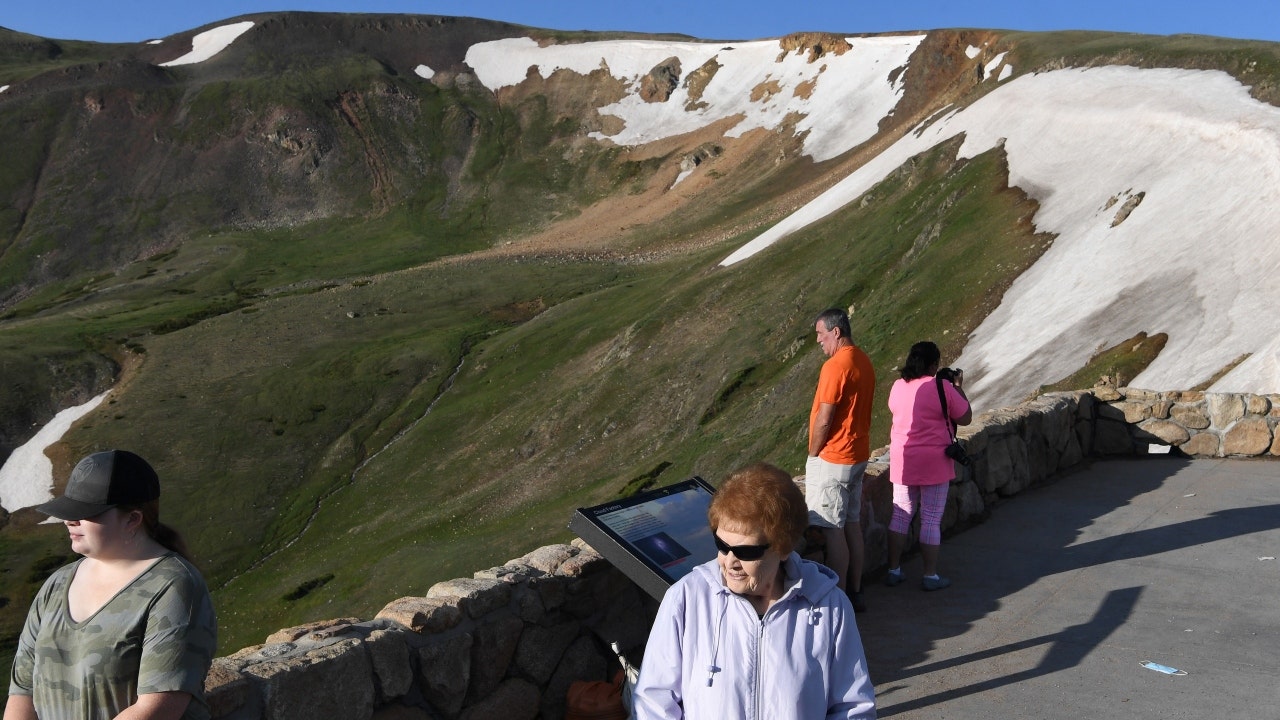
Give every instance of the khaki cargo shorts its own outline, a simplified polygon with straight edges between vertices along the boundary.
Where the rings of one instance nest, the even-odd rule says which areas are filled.
[[[810,525],[827,528],[843,528],[847,523],[860,523],[862,487],[867,462],[850,465],[833,464],[818,457],[809,457],[806,462],[805,485],[806,502],[809,512]]]

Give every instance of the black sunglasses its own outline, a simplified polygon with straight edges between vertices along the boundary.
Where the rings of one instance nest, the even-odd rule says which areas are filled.
[[[729,545],[713,533],[713,537],[716,548],[722,554],[728,554],[732,553],[738,560],[745,561],[752,561],[760,559],[770,547],[770,544],[758,545],[743,545],[733,546]]]

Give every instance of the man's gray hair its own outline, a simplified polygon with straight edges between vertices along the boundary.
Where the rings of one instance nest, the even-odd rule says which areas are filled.
[[[815,322],[822,322],[826,329],[839,328],[841,337],[852,342],[849,320],[847,313],[843,309],[833,307],[825,310],[816,317]]]

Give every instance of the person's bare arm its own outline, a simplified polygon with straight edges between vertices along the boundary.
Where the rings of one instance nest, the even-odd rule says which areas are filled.
[[[177,691],[172,692],[148,693],[139,695],[137,702],[116,716],[116,720],[179,720],[185,711],[191,700],[191,695],[185,692]]]
[[[953,384],[958,393],[964,398],[969,406],[968,410],[960,417],[955,419],[956,424],[962,426],[970,424],[972,420],[972,406],[963,390],[963,374],[958,370]]]
[[[9,695],[4,711],[3,720],[38,720],[37,716],[35,712],[32,697],[27,695]]]
[[[830,403],[821,403],[810,433],[808,456],[818,456],[825,445],[829,436],[831,423],[834,413],[835,406]]]

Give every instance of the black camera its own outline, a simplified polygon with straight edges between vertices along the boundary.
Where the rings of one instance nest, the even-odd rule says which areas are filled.
[[[950,459],[963,465],[967,466],[971,463],[971,459],[968,455],[963,445],[957,441],[952,441],[944,450],[944,454]]]
[[[962,369],[945,367],[939,369],[936,374],[937,377],[944,379],[955,384],[958,377],[962,376],[963,372]]]

